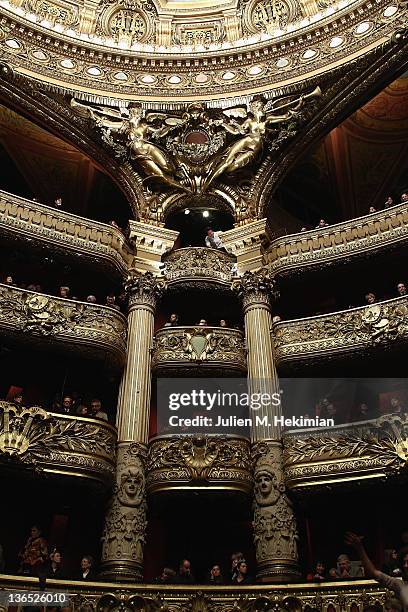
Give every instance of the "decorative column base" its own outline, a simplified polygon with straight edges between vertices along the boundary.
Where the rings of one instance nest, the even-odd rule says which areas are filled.
[[[256,549],[257,569],[257,581],[262,582],[273,583],[297,580],[300,576],[298,565],[298,536],[295,517],[291,502],[285,493],[285,489],[282,462],[282,447],[280,441],[267,440],[255,443],[252,452],[254,467],[254,540]]]
[[[146,447],[138,443],[121,442],[118,447],[116,482],[105,519],[105,524],[102,539],[103,544],[100,577],[106,580],[125,582],[143,581],[143,546],[145,541],[146,519],[145,463],[146,453]]]

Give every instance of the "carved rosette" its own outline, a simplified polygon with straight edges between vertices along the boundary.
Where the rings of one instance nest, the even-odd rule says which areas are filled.
[[[142,274],[132,270],[130,275],[129,275],[125,284],[125,289],[129,297],[129,309],[136,308],[142,306],[150,308],[154,313],[158,301],[162,295],[165,288],[165,284],[164,280],[154,275],[150,272],[146,272]]]
[[[102,538],[102,567],[100,575],[107,580],[130,581],[140,581],[143,576],[143,549],[145,541],[147,503],[146,502],[145,471],[146,447],[138,443],[119,443],[117,461],[116,482],[105,518],[105,524]]]
[[[257,575],[258,579],[263,582],[277,582],[288,579],[292,579],[299,576],[298,567],[298,535],[295,516],[291,502],[285,492],[285,487],[282,464],[282,448],[279,442],[264,441],[254,444],[252,452],[254,471],[254,537],[258,570]]]
[[[176,489],[187,485],[193,488],[207,486],[233,489],[248,492],[252,489],[252,481],[250,459],[250,445],[247,440],[201,435],[193,435],[168,438],[157,438],[150,443],[147,464],[147,487],[150,492],[161,490]]]
[[[233,281],[232,288],[238,295],[243,302],[244,312],[253,307],[270,307],[271,296],[275,299],[279,296],[276,288],[276,284],[273,275],[267,269],[263,268],[258,271],[254,272],[247,271],[239,278]]]

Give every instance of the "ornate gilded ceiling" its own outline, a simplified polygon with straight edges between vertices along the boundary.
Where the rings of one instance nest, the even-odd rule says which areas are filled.
[[[166,0],[0,0],[0,58],[20,73],[46,81],[59,89],[79,90],[88,100],[99,102],[107,97],[128,100],[144,98],[148,101],[185,101],[193,99],[218,100],[228,98],[242,99],[244,95],[284,87],[329,70],[366,53],[385,42],[406,24],[406,4],[393,0],[290,0],[226,0],[189,2]]]

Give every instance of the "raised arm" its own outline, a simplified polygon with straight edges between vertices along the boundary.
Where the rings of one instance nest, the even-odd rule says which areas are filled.
[[[362,543],[362,536],[358,536],[357,534],[351,532],[347,532],[345,538],[345,543],[352,547],[356,552],[360,558],[362,563],[367,577],[372,577],[377,580],[382,576],[381,572],[376,568],[371,560],[368,555]]]

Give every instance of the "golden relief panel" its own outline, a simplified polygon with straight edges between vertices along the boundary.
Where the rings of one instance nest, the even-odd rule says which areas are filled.
[[[29,13],[35,14],[39,21],[45,20],[54,26],[58,24],[59,25],[67,27],[73,27],[79,25],[79,12],[78,8],[67,3],[62,3],[60,4],[48,2],[48,0],[25,0],[22,6]]]
[[[243,22],[244,30],[251,34],[262,32],[270,34],[278,30],[281,30],[294,21],[301,15],[300,8],[295,0],[252,0],[246,4],[244,11],[244,18]]]
[[[5,461],[16,466],[24,466],[35,472],[62,473],[80,478],[90,478],[106,485],[111,484],[115,471],[115,453],[116,433],[113,427],[104,422],[80,417],[74,417],[50,413],[40,407],[18,407],[8,402],[0,401],[0,462]]]
[[[210,23],[206,24],[201,22],[197,24],[183,24],[175,25],[172,37],[172,42],[174,45],[178,45],[194,47],[199,46],[207,47],[212,44],[216,43],[220,43],[224,41],[226,36],[224,28],[221,22]]]
[[[157,17],[157,13],[153,4],[150,0],[126,0],[119,2],[109,0],[105,0],[100,6],[100,14],[96,26],[96,33],[105,35],[112,39],[118,43],[130,46],[137,42],[148,42],[152,41],[155,31],[155,25],[154,21]]]

